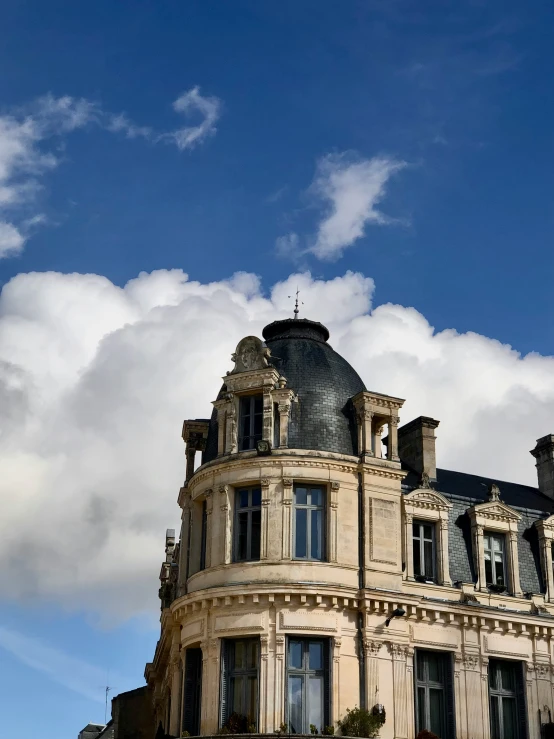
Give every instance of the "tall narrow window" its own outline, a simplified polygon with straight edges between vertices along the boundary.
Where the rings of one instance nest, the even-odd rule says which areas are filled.
[[[323,561],[325,557],[325,491],[322,487],[308,486],[296,486],[294,490],[294,558],[299,559],[316,560]]]
[[[330,710],[329,701],[329,639],[302,639],[291,636],[288,641],[287,668],[287,722],[290,733],[311,734],[311,725],[316,727],[319,734],[329,723]]]
[[[203,570],[206,566],[207,524],[207,503],[205,498],[202,503],[201,526],[200,560],[199,570]]]
[[[187,648],[185,658],[185,666],[183,682],[183,704],[182,731],[187,731],[190,736],[198,736],[200,732],[201,682],[202,684],[202,652],[200,648]]]
[[[236,495],[235,537],[234,558],[236,562],[258,560],[260,556],[261,507],[261,488],[256,488],[237,490]]]
[[[432,522],[417,521],[413,521],[413,558],[414,576],[416,580],[425,581],[434,581],[436,578],[436,556],[435,533],[435,526]]]
[[[524,697],[522,667],[521,663],[491,659],[489,663],[489,688],[491,739],[525,739],[526,731],[526,713]]]
[[[442,739],[454,739],[454,713],[451,656],[447,653],[428,651],[417,649],[416,654],[415,687],[416,691],[416,733],[425,729],[432,732]]]
[[[506,574],[505,547],[505,536],[500,534],[485,532],[483,537],[484,547],[485,572],[486,582],[487,586],[501,590],[505,590],[507,585]]]
[[[239,422],[239,451],[250,450],[256,448],[256,442],[262,439],[263,425],[263,396],[259,394],[257,395],[242,396],[240,399]]]
[[[259,639],[240,639],[238,640],[228,640],[224,642],[222,656],[221,716],[221,727],[228,726],[232,733],[250,733],[258,727],[258,685],[259,663]]]

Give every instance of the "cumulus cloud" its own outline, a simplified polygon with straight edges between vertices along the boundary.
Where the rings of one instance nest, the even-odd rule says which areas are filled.
[[[216,132],[215,124],[220,114],[220,99],[200,95],[198,87],[194,87],[176,100],[173,106],[177,112],[187,115],[196,110],[204,117],[201,123],[194,127],[178,129],[162,134],[147,126],[136,125],[125,113],[114,113],[104,110],[100,104],[86,99],[67,96],[56,97],[48,94],[13,112],[0,115],[0,258],[14,256],[21,252],[30,233],[30,225],[36,225],[39,214],[33,211],[37,194],[41,188],[41,176],[61,163],[58,153],[60,139],[75,131],[95,127],[114,133],[120,133],[129,139],[143,138],[154,143],[163,139],[174,143],[179,150],[192,148]]]
[[[368,224],[380,225],[396,222],[376,208],[386,195],[386,186],[392,176],[406,166],[405,162],[382,156],[366,159],[355,157],[350,151],[339,154],[332,154],[321,158],[317,164],[315,176],[308,192],[323,211],[315,236],[308,240],[308,246],[301,246],[299,235],[293,232],[277,239],[276,246],[277,255],[296,259],[310,252],[321,260],[334,261],[340,258],[346,248],[365,235]]]
[[[180,150],[192,149],[217,132],[216,124],[220,116],[221,108],[221,100],[214,96],[204,96],[200,94],[200,88],[196,86],[190,90],[180,95],[173,104],[174,110],[187,117],[198,113],[202,118],[201,122],[197,125],[184,127],[164,135],[160,138],[174,142]]]
[[[291,275],[264,294],[257,276],[240,273],[228,280],[204,284],[190,280],[180,269],[140,275],[121,288],[99,275],[46,273],[20,274],[4,286],[0,299],[0,498],[4,504],[0,521],[0,589],[6,598],[56,601],[68,608],[80,608],[107,617],[121,617],[157,609],[157,580],[166,527],[180,528],[176,497],[184,476],[184,452],[180,432],[183,418],[208,417],[223,376],[231,366],[230,356],[241,337],[257,333],[270,321],[293,314],[291,296],[299,286],[306,316],[329,325],[332,345],[356,367],[369,389],[406,398],[402,423],[424,413],[440,420],[437,448],[439,466],[534,484],[534,462],[528,451],[538,437],[554,430],[554,358],[535,355],[524,356],[495,340],[472,333],[438,332],[413,308],[386,304],[372,309],[373,280],[352,272],[328,281],[315,280],[309,273]]]

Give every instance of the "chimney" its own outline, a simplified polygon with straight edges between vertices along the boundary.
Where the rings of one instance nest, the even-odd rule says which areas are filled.
[[[420,475],[427,474],[431,480],[436,480],[435,430],[440,422],[429,417],[421,416],[398,429],[398,451],[400,460]]]
[[[535,448],[530,453],[536,458],[536,463],[539,491],[551,498],[554,498],[554,435],[550,434],[537,440]]]

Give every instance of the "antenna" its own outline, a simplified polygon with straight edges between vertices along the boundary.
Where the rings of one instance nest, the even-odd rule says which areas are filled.
[[[106,725],[107,721],[108,698],[109,692],[111,692],[114,688],[114,686],[109,686],[109,670],[108,668],[107,675],[106,685],[104,689],[105,695],[105,711],[104,722]]]
[[[298,319],[299,309],[299,298],[298,298],[300,291],[297,285],[294,313],[294,319]],[[300,304],[304,305],[303,301],[300,301]],[[290,298],[293,296],[289,295],[288,297]]]

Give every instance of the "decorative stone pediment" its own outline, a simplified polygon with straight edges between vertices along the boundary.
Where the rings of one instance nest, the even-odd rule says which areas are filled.
[[[545,519],[542,519],[536,522],[536,525],[538,529],[549,533],[554,536],[554,514]]]
[[[419,488],[412,491],[404,496],[404,504],[412,507],[434,510],[445,511],[452,508],[452,504],[441,494],[429,488]]]
[[[476,518],[481,518],[492,521],[500,521],[510,523],[517,523],[521,518],[520,514],[510,507],[498,500],[475,505],[468,512],[471,517],[472,513]]]
[[[257,336],[247,336],[241,340],[237,346],[235,353],[231,357],[235,364],[233,369],[230,374],[267,368],[269,364],[270,351]]]

